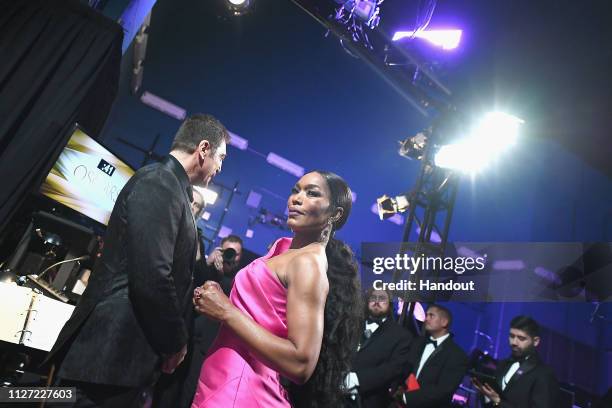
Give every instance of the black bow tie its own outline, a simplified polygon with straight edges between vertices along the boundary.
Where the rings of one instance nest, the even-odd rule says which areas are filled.
[[[426,347],[428,344],[432,344],[434,347],[434,349],[437,348],[438,345],[437,340],[436,340],[429,338],[428,338],[426,342]]]
[[[383,322],[382,318],[376,318],[370,317],[366,320],[366,324],[370,324],[375,323],[379,325],[380,326]]]

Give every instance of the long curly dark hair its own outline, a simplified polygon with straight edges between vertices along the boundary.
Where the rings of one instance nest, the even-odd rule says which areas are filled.
[[[352,195],[347,183],[339,176],[333,173],[324,171],[315,171],[325,179],[331,193],[330,208],[342,207],[344,211],[341,218],[334,223],[331,237],[326,248],[328,266],[327,275],[329,283],[329,291],[326,301],[324,313],[324,328],[321,348],[318,362],[310,379],[303,385],[292,384],[290,388],[291,401],[294,407],[323,408],[342,406],[342,396],[341,385],[345,376],[350,370],[351,359],[356,350],[360,334],[363,305],[357,264],[350,248],[343,242],[333,238],[333,231],[340,229],[346,222],[352,206]]]

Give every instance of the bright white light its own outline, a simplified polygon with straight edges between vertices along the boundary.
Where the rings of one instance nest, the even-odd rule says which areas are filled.
[[[511,115],[500,112],[492,112],[485,115],[482,121],[474,129],[471,137],[478,141],[479,144],[493,152],[499,152],[515,145],[518,138],[519,131],[519,127],[524,121]]]
[[[197,187],[193,187],[202,194],[204,200],[207,205],[213,205],[216,201],[218,197],[218,193],[213,190],[206,188]]]
[[[233,5],[238,6],[242,5],[247,1],[245,0],[227,0]]]
[[[474,127],[469,136],[459,142],[441,147],[435,157],[435,164],[439,167],[459,170],[469,173],[475,173],[485,168],[502,153],[516,144],[520,126],[524,121],[511,115],[500,112],[492,112],[485,115],[483,119]]]
[[[394,34],[391,41],[397,41],[404,38],[420,38],[426,40],[432,44],[446,50],[451,50],[457,48],[460,42],[462,34],[462,30],[423,30],[415,32],[411,31],[399,31]]]
[[[469,173],[475,173],[483,169],[489,164],[490,158],[487,152],[479,149],[468,141],[462,141],[464,142],[442,146],[439,150],[435,157],[435,162],[436,166],[444,168],[460,170]]]

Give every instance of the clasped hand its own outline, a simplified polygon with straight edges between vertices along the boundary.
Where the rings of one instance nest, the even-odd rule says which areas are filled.
[[[203,286],[198,287],[194,290],[193,303],[197,312],[217,321],[224,321],[233,307],[229,299],[223,292],[219,284],[213,281],[206,281]]]

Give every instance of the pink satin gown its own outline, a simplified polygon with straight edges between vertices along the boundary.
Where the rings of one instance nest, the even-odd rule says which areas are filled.
[[[191,408],[282,408],[290,407],[286,390],[280,383],[279,373],[268,366],[251,353],[245,343],[241,340],[228,328],[222,325],[202,367],[195,396]],[[265,261],[286,251],[291,243],[291,238],[282,238],[277,240],[267,255],[254,261],[238,272],[230,296],[230,301],[243,312],[268,331],[279,337],[287,338],[288,334],[286,315],[287,291],[273,271],[268,269]]]

